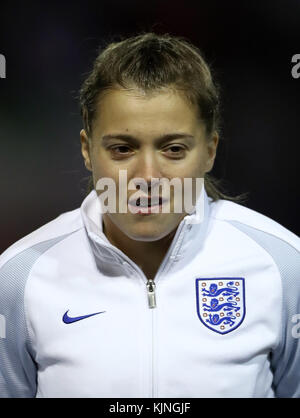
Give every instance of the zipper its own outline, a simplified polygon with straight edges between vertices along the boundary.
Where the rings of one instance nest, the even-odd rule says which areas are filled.
[[[147,297],[148,301],[148,305],[149,309],[157,308],[156,301],[156,292],[155,294],[156,285],[155,281],[160,277],[165,270],[168,263],[170,259],[173,261],[177,254],[173,255],[174,247],[177,245],[180,249],[181,242],[180,238],[183,230],[186,225],[185,219],[178,228],[173,239],[173,241],[166,254],[154,278],[155,279],[148,279],[145,275],[143,271],[134,263],[132,261],[129,257],[116,247],[109,244],[105,244],[106,247],[111,249],[121,260],[125,259],[128,264],[134,269],[143,280],[146,284]],[[98,237],[94,236],[94,240],[98,241],[99,243],[103,245],[103,242],[98,239]]]
[[[154,308],[156,308],[156,297],[155,290],[156,286],[155,282],[163,273],[165,271],[170,259],[173,260],[176,256],[181,245],[182,240],[180,239],[183,233],[184,226],[186,225],[185,220],[178,228],[176,232],[172,243],[167,252],[163,261],[156,274],[154,279],[147,279],[146,285],[147,291],[148,301],[148,305],[149,309],[152,309],[151,316],[151,331],[152,339],[151,349],[152,353],[151,360],[151,383],[152,381],[151,390],[151,397],[154,398],[156,397],[155,388],[156,386],[154,364],[155,362],[154,354],[155,356],[155,345],[154,332],[156,317],[156,313]],[[177,246],[177,250],[176,254],[172,257],[174,250],[175,245]]]
[[[156,292],[155,294],[156,285],[155,280],[162,274],[166,267],[170,258],[172,258],[172,256],[170,257],[177,242],[178,246],[182,245],[181,244],[181,240],[179,240],[180,235],[181,237],[182,231],[183,229],[186,224],[185,220],[178,228],[176,232],[172,243],[167,252],[163,261],[156,274],[154,279],[147,279],[146,284],[148,303],[149,310],[150,309],[156,308]],[[143,273],[142,271],[141,271],[144,277],[146,277]]]
[[[156,287],[155,283],[153,279],[148,279],[146,285],[147,289],[148,301],[148,305],[150,309],[156,308],[156,300],[155,287]]]
[[[151,389],[151,395],[153,399],[155,397],[154,388],[154,375],[155,377],[154,368],[154,322],[155,308],[157,307],[156,300],[156,285],[155,281],[160,277],[165,270],[170,261],[174,261],[176,257],[181,246],[182,241],[181,237],[183,233],[184,228],[187,224],[184,220],[178,228],[173,239],[173,241],[166,254],[154,278],[155,279],[148,279],[143,272],[132,260],[116,247],[111,247],[112,250],[121,257],[121,260],[125,260],[146,283],[146,287],[148,304],[148,308],[152,310],[151,315],[151,341],[152,339],[151,350],[152,353],[151,358],[151,380],[152,384]]]
[[[184,227],[186,226],[186,222],[184,220],[183,222],[178,228],[173,239],[173,241],[166,254],[154,278],[155,279],[147,279],[146,287],[147,289],[148,301],[148,305],[150,309],[152,309],[156,307],[156,297],[155,290],[156,286],[155,281],[156,280],[160,277],[165,270],[171,258],[173,261],[177,254],[172,258],[172,253],[176,244],[177,244],[179,248],[181,246],[181,242],[180,238],[183,232]]]
[[[177,254],[173,255],[174,248],[177,244],[177,248],[181,246],[181,242],[180,238],[183,232],[183,230],[186,225],[185,219],[182,223],[178,228],[173,239],[173,241],[166,254],[154,278],[155,279],[148,279],[145,275],[143,271],[127,256],[122,251],[115,247],[111,246],[111,249],[116,253],[122,257],[123,261],[125,257],[127,263],[133,268],[146,283],[146,289],[147,293],[148,305],[149,309],[153,309],[157,307],[156,302],[156,295],[155,291],[156,289],[156,285],[155,281],[160,277],[165,270],[168,263],[170,259],[173,261]]]

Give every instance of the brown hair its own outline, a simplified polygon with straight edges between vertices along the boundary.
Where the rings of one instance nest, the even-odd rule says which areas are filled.
[[[198,48],[182,37],[176,37],[168,34],[160,35],[151,32],[141,34],[115,42],[108,43],[100,52],[94,63],[92,70],[83,83],[80,92],[80,105],[84,128],[88,136],[91,136],[94,121],[96,117],[97,106],[102,93],[117,86],[127,89],[134,86],[149,94],[165,87],[172,87],[182,91],[190,102],[197,105],[199,118],[205,125],[208,139],[219,129],[220,113],[219,88],[212,79],[211,71]],[[206,191],[213,200],[223,199],[238,200],[238,198],[227,196],[220,189],[220,181],[209,175],[205,175],[205,182]],[[88,194],[94,188],[92,176],[90,177],[87,190]]]

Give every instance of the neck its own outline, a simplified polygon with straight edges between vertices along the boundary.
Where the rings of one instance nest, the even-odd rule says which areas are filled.
[[[103,215],[103,231],[110,243],[118,248],[140,267],[148,279],[153,279],[170,246],[176,232],[177,228],[176,228],[170,233],[161,239],[154,241],[139,241],[130,238],[112,223],[108,216]]]

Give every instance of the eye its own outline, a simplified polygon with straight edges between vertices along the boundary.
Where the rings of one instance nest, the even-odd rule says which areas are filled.
[[[164,149],[164,151],[167,155],[168,157],[175,158],[183,158],[185,155],[186,149],[184,146],[175,144]]]
[[[114,146],[109,148],[109,150],[113,158],[120,158],[128,156],[131,154],[131,150],[128,146],[124,145],[117,145],[119,146]]]

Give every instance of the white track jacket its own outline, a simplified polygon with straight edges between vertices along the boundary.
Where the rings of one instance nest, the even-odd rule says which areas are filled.
[[[179,225],[172,243],[153,281],[147,279],[142,270],[121,251],[110,243],[102,231],[102,222],[97,195],[94,189],[84,200],[80,208],[65,213],[16,242],[0,256],[0,397],[99,397],[108,398],[269,397],[300,397],[300,238],[269,218],[242,206],[225,200],[212,202],[204,192],[204,218],[202,223],[189,223],[194,214],[186,216]]]

